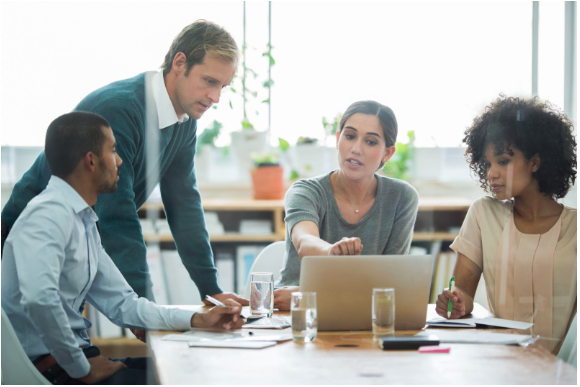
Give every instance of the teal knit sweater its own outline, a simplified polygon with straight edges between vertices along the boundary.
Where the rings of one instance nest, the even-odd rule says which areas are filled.
[[[147,189],[146,177],[145,126],[145,73],[132,78],[112,83],[91,93],[79,103],[75,110],[94,112],[106,118],[112,127],[117,143],[117,151],[123,162],[120,168],[120,176],[117,192],[99,195],[95,209],[99,219],[99,225],[103,246],[138,295],[152,299],[151,282],[146,259],[146,250],[137,213],[151,193]],[[158,163],[161,194],[167,219],[179,254],[192,279],[196,284],[202,297],[222,292],[217,283],[217,271],[215,267],[194,170],[194,157],[196,145],[196,120],[190,119],[159,131],[159,150]],[[51,174],[43,152],[15,186],[11,196],[1,214],[2,220],[11,227],[30,200],[46,188]]]

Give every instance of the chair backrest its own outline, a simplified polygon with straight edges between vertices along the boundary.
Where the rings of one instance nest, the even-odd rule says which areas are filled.
[[[264,248],[256,258],[250,270],[250,273],[255,272],[272,272],[274,277],[274,283],[280,278],[280,271],[282,267],[285,254],[285,241],[279,241],[271,244]],[[248,277],[246,280],[246,285],[244,297],[249,298],[250,296],[250,281]]]
[[[575,367],[577,367],[577,316],[575,315],[568,332],[567,333],[561,348],[558,354],[559,358],[571,364]]]
[[[43,377],[30,360],[26,354],[16,335],[11,323],[3,309],[1,310],[1,361],[2,383],[9,385],[50,385],[49,381]]]

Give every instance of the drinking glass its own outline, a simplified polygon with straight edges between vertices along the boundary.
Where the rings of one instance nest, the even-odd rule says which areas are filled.
[[[395,289],[391,288],[373,288],[372,305],[372,318],[373,334],[374,338],[378,338],[382,336],[390,335],[394,335],[395,327]]]
[[[254,273],[251,273],[250,278],[251,284],[250,307],[252,315],[261,315],[267,317],[271,317],[273,313],[274,300],[273,291],[273,273],[267,272],[258,272]]]
[[[311,342],[317,337],[317,320],[316,297],[316,292],[293,292],[291,295],[291,306],[292,332],[293,340],[297,342]]]

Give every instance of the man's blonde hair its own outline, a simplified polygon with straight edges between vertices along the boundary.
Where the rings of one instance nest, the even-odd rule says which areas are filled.
[[[161,67],[165,76],[170,72],[176,54],[180,52],[184,53],[187,59],[187,67],[186,76],[194,65],[203,63],[206,53],[208,53],[220,59],[234,64],[236,69],[238,65],[239,53],[238,47],[232,36],[222,27],[212,22],[204,20],[198,20],[193,23],[185,27],[174,39]]]

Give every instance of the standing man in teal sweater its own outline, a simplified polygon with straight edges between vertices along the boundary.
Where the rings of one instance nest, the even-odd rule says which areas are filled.
[[[217,271],[214,264],[194,169],[197,121],[212,105],[219,102],[221,90],[231,83],[237,68],[239,52],[236,42],[225,29],[205,20],[198,20],[182,30],[172,43],[160,71],[142,73],[132,78],[112,83],[91,93],[78,104],[75,110],[97,113],[109,120],[118,144],[117,149],[123,163],[120,168],[121,177],[116,193],[104,196],[95,206],[104,248],[138,295],[152,299],[151,282],[146,259],[146,250],[137,212],[149,196],[155,184],[147,181],[148,177],[159,183],[165,211],[179,255],[203,298],[208,294],[222,301],[229,297],[246,306],[248,301],[234,294],[222,292],[217,282]],[[11,196],[2,212],[2,247],[9,230],[29,201],[45,189],[51,176],[44,151],[15,186]],[[147,154],[146,138],[157,139],[159,155]],[[146,168],[146,160],[157,160],[153,168]]]

